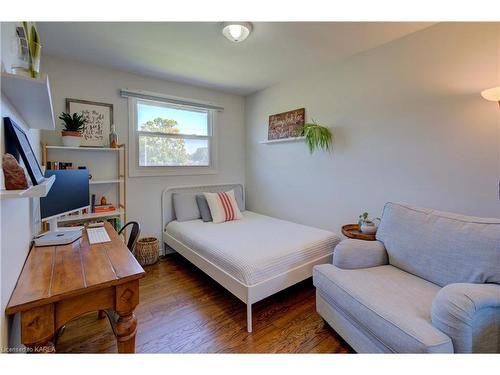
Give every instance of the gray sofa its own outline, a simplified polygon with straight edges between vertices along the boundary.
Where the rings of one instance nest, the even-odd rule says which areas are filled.
[[[317,311],[357,352],[374,353],[443,353],[500,352],[500,220],[471,217],[441,212],[393,203],[386,203],[376,241],[344,240],[336,247],[332,264],[316,266],[313,272],[313,280],[316,288]]]

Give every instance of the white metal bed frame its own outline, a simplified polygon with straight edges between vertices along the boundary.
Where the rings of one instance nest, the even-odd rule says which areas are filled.
[[[194,251],[186,245],[165,232],[165,227],[167,223],[175,219],[175,214],[172,203],[172,194],[176,192],[209,192],[226,191],[230,189],[241,189],[243,196],[243,202],[245,201],[243,184],[220,184],[218,185],[192,186],[187,186],[166,188],[162,194],[162,229],[164,246],[163,253],[169,252],[165,245],[176,251],[220,284],[247,305],[247,331],[252,333],[252,304],[253,304],[312,276],[312,269],[314,265],[327,263],[331,262],[333,251],[329,254],[321,257],[255,284],[249,285],[243,283],[213,263]]]

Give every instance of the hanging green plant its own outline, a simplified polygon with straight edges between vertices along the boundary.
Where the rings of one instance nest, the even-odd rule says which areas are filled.
[[[305,137],[307,143],[311,154],[315,151],[319,149],[326,151],[331,152],[332,146],[333,136],[329,128],[323,126],[318,124],[312,119],[312,123],[308,123],[304,124],[301,135]]]

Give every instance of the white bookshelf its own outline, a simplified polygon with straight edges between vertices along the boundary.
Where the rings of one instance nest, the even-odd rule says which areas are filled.
[[[47,178],[40,184],[32,186],[27,189],[21,190],[0,190],[0,199],[25,198],[33,198],[38,197],[38,198],[46,196],[50,190],[57,176],[52,176]]]
[[[270,140],[262,141],[258,143],[265,144],[286,143],[291,142],[295,142],[304,141],[306,138],[302,136],[303,137],[292,137],[280,139]]]
[[[6,97],[23,119],[27,126],[31,128],[38,129],[55,130],[55,125],[49,79],[46,75],[39,79],[35,79],[9,73],[1,72],[1,88],[2,96]]]
[[[123,226],[126,222],[126,152],[125,145],[121,144],[118,148],[76,147],[70,147],[54,145],[43,145],[42,164],[47,165],[47,161],[66,162],[72,163],[75,168],[82,166],[87,167],[93,178],[89,180],[90,190],[90,194],[96,194],[96,204],[99,205],[101,195],[106,197],[108,203],[113,205],[116,209],[115,211],[99,213],[90,213],[75,215],[68,215],[60,218],[57,222],[64,223],[93,220],[100,218],[109,218],[120,217]]]

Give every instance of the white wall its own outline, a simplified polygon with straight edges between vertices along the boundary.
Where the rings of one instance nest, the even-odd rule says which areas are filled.
[[[10,345],[16,345],[19,341],[19,325],[13,325],[12,320],[8,320],[5,316],[4,311],[18,278],[29,250],[29,246],[34,233],[38,231],[39,211],[39,199],[9,199],[0,201],[0,220],[1,246],[0,250],[1,288],[0,341],[0,346],[4,348],[8,346],[9,331],[12,331]],[[5,154],[3,117],[10,117],[26,131],[35,153],[40,161],[40,130],[28,130],[26,125],[11,103],[10,104],[3,96],[0,101],[1,110],[0,155]],[[8,71],[15,58],[10,48],[11,42],[15,35],[15,23],[1,23],[1,59]]]
[[[247,207],[252,210],[339,232],[342,224],[356,222],[359,214],[365,210],[374,216],[379,216],[386,201],[400,201],[422,206],[480,216],[500,217],[499,187],[500,161],[500,111],[497,104],[483,100],[479,94],[482,89],[500,85],[500,37],[499,24],[458,24],[437,25],[372,50],[357,55],[344,62],[264,90],[248,97],[246,101],[246,165]],[[268,115],[302,107],[306,107],[306,116],[332,128],[335,138],[333,154],[319,152],[310,156],[304,143],[258,144],[267,138]]]
[[[55,115],[59,115],[65,108],[65,98],[75,98],[114,104],[114,118],[120,143],[128,143],[128,101],[118,95],[121,88],[130,88],[151,91],[176,96],[217,103],[225,108],[223,112],[217,114],[216,128],[219,135],[218,144],[218,153],[219,159],[217,165],[218,173],[214,175],[154,177],[135,177],[127,179],[127,220],[138,220],[141,224],[143,236],[151,235],[161,238],[161,192],[168,186],[204,184],[211,184],[223,182],[244,182],[244,98],[236,95],[140,76],[123,72],[48,56],[43,56],[42,70],[49,75],[52,91]],[[53,132],[43,131],[42,138],[49,144],[61,144],[59,119],[56,126],[58,130]]]

